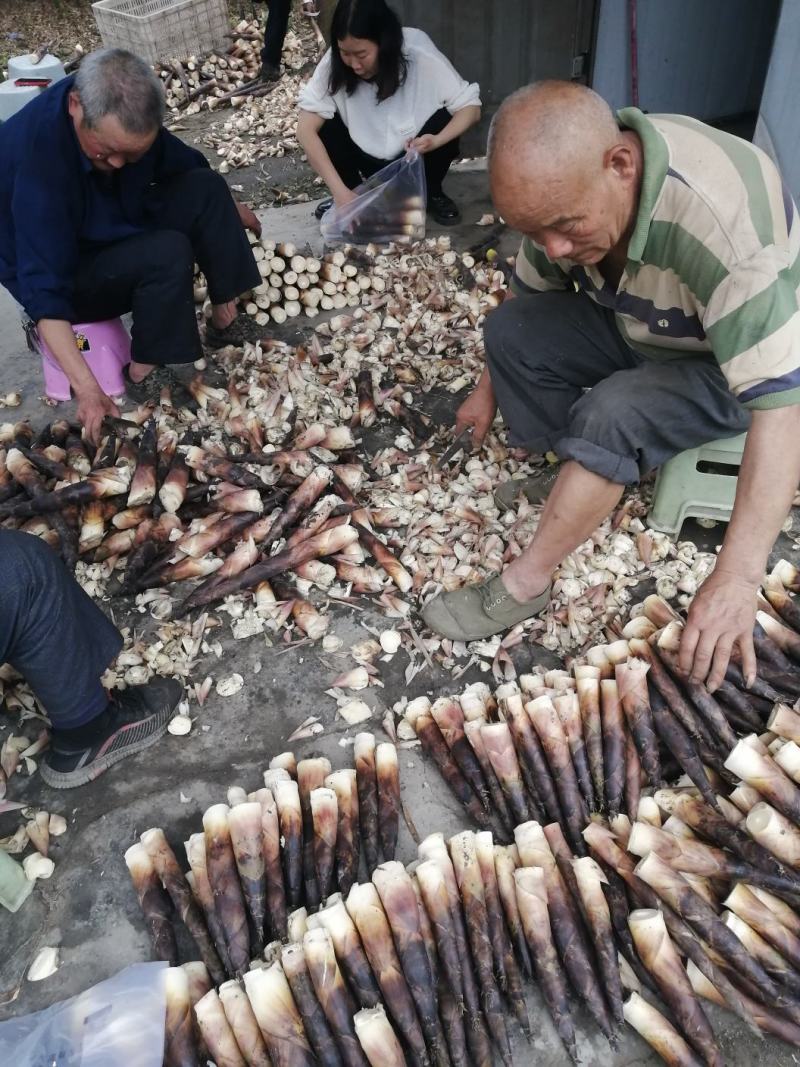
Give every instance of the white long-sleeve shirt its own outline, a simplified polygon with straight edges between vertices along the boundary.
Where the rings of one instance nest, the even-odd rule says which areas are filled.
[[[334,94],[330,94],[331,53],[329,49],[318,65],[312,77],[301,90],[298,101],[300,108],[329,120],[338,112],[352,139],[363,151],[376,158],[390,160],[402,152],[408,139],[414,137],[433,113],[442,108],[454,113],[470,105],[480,105],[479,84],[466,82],[424,32],[413,28],[403,28],[403,49],[408,65],[406,80],[391,97],[378,102],[376,85],[365,81],[360,82],[351,96],[342,88]]]

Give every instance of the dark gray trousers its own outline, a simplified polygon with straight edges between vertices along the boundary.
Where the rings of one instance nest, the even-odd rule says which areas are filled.
[[[538,453],[552,450],[563,460],[575,460],[590,471],[619,484],[637,483],[641,477],[679,452],[710,441],[740,434],[748,429],[751,415],[733,396],[715,359],[709,354],[656,362],[630,349],[617,328],[613,312],[578,292],[548,292],[514,298],[487,316],[484,329],[487,364],[498,405],[509,428],[511,444]]]
[[[102,674],[121,649],[123,642],[118,630],[81,588],[52,549],[36,536],[21,532],[0,530],[0,663],[8,662],[22,675],[46,710],[55,730],[76,728],[89,722],[105,709],[108,699],[100,681]]]

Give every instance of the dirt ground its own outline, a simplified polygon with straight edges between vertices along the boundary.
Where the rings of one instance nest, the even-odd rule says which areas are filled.
[[[204,808],[222,799],[231,783],[254,789],[271,756],[292,746],[298,756],[327,755],[335,766],[347,766],[352,735],[324,695],[341,665],[309,646],[270,647],[260,640],[238,641],[229,638],[218,664],[211,655],[198,666],[198,677],[239,672],[247,681],[240,694],[226,700],[212,691],[189,738],[168,737],[144,757],[74,794],[54,794],[36,776],[14,779],[14,799],[66,815],[70,831],[53,845],[57,873],[38,889],[16,916],[0,919],[0,1021],[41,1008],[78,991],[149,955],[148,942],[122,858],[123,848],[148,826],[163,825],[175,844],[197,828]],[[313,244],[320,239],[310,203],[324,194],[299,151],[230,172],[226,178],[239,197],[260,208],[265,230],[277,239]],[[51,39],[58,55],[70,56],[77,41],[88,49],[98,43],[88,0],[0,0],[0,65],[10,53],[26,52]],[[448,189],[462,206],[463,222],[449,232],[458,250],[495,247],[504,255],[513,254],[519,238],[501,224],[478,226],[481,216],[492,211],[485,169],[461,165],[448,180]],[[439,776],[413,749],[404,753],[401,775],[409,812],[420,836],[438,830],[450,833],[465,828],[466,818]],[[20,388],[25,399],[15,418],[29,417],[37,428],[54,416],[42,403],[39,367],[24,348],[14,306],[0,291],[0,392]],[[382,714],[399,696],[450,692],[452,677],[438,667],[418,675],[408,687],[403,679],[408,657],[401,653],[382,675],[385,688],[370,691],[374,717],[367,727],[379,731]],[[711,1012],[728,1064],[746,1067],[760,1059],[780,1067],[797,1062],[787,1046],[758,1041],[720,1012]],[[613,1056],[582,1015],[579,1036],[581,1060],[587,1067],[653,1065],[656,1059],[631,1031],[625,1033],[621,1047]],[[535,992],[528,990],[535,1035],[531,1045],[513,1028],[514,1067],[527,1067],[533,1062],[567,1063]],[[364,634],[363,625],[384,626],[386,621],[366,603],[361,608],[337,608],[331,632],[342,638],[345,650]],[[226,115],[203,113],[179,119],[176,132],[217,162],[214,150],[204,143],[211,126]],[[37,985],[23,980],[28,963],[41,945],[57,945],[62,953],[59,972]],[[424,397],[424,410],[438,421],[449,422],[460,397],[434,391]],[[538,662],[555,665],[555,656],[528,642],[511,653],[520,673]],[[307,716],[320,716],[325,733],[289,746],[288,738]],[[688,522],[681,534],[707,549],[719,542],[724,526],[708,531]],[[406,862],[415,856],[410,826],[402,825],[399,857]],[[797,522],[791,537],[781,537],[774,554],[796,558]],[[18,820],[13,814],[0,821],[0,833],[10,833]],[[233,1],[233,14],[251,14],[252,4]],[[476,666],[462,678],[463,685],[482,677]],[[13,724],[0,712],[0,731]]]

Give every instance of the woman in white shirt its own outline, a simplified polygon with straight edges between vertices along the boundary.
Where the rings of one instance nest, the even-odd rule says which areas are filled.
[[[459,150],[459,136],[480,119],[479,86],[465,81],[423,31],[404,27],[385,0],[339,0],[331,24],[331,47],[300,94],[297,135],[312,167],[325,181],[338,208],[353,200],[353,189],[392,160],[401,157],[408,148],[415,148],[424,158],[429,210],[439,224],[454,224],[460,216],[457,205],[442,191],[442,182]],[[316,209],[319,217],[332,203],[327,200]]]

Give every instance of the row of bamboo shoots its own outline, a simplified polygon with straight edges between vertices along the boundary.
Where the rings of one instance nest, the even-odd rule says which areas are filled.
[[[387,284],[384,276],[353,261],[352,256],[341,250],[330,252],[320,259],[299,252],[293,244],[251,237],[254,253],[262,280],[258,286],[241,297],[242,308],[262,327],[271,321],[279,325],[302,314],[312,319],[321,312],[358,307],[369,294],[383,294]],[[209,307],[207,285],[199,274],[195,282],[195,301]]]
[[[576,1005],[583,1004],[615,1049],[621,1026],[626,1021],[673,1067],[721,1065],[724,1058],[700,1000],[726,1007],[753,1028],[800,1047],[799,953],[800,915],[787,901],[798,889],[777,895],[752,882],[734,881],[716,871],[711,902],[701,889],[702,877],[691,875],[715,849],[702,840],[721,816],[690,790],[661,790],[634,823],[619,815],[612,828],[598,815],[583,831],[590,855],[576,858],[557,824],[525,823],[515,828],[513,846],[496,845],[489,831],[431,835],[419,844],[417,861],[406,868],[394,861],[378,866],[370,883],[358,884],[291,929],[289,944],[273,945],[238,981],[227,981],[215,992],[208,977],[195,988],[180,974],[168,999],[166,1064],[170,1067],[196,1064],[202,1041],[217,1065],[314,1064],[405,1065],[431,1062],[465,1067],[512,1061],[512,1038],[505,1017],[510,1011],[530,1037],[524,980],[533,976],[558,1036],[572,1059],[578,1061]]]
[[[759,677],[748,689],[739,662],[731,661],[725,680],[714,694],[682,673],[677,659],[682,623],[665,601],[654,595],[645,600],[642,613],[624,627],[620,639],[592,648],[568,670],[540,671],[499,687],[493,697],[485,687],[470,687],[460,698],[442,697],[432,703],[424,696],[411,701],[403,711],[427,753],[434,759],[455,795],[478,823],[508,836],[513,826],[530,818],[563,824],[573,848],[582,851],[582,830],[592,812],[636,814],[644,784],[657,790],[664,781],[684,773],[710,802],[715,794],[708,770],[721,774],[736,745],[738,775],[740,737],[764,731],[800,693],[800,636],[785,621],[797,609],[787,589],[773,575],[765,584],[766,597],[754,635]],[[786,762],[794,758],[794,746],[781,758]]]
[[[332,770],[327,758],[295,759],[291,751],[275,758],[264,775],[264,787],[248,794],[240,787],[230,787],[227,804],[213,805],[203,815],[203,832],[193,833],[184,845],[190,870],[184,873],[161,828],[149,829],[124,855],[149,930],[155,957],[176,964],[178,955],[176,925],[178,918],[188,930],[215,983],[243,973],[269,940],[282,939],[335,892],[347,894],[358,878],[362,854],[366,870],[371,873],[380,861],[394,859],[400,815],[399,767],[396,747],[389,742],[376,744],[373,733],[358,733],[354,748],[355,769]]]

